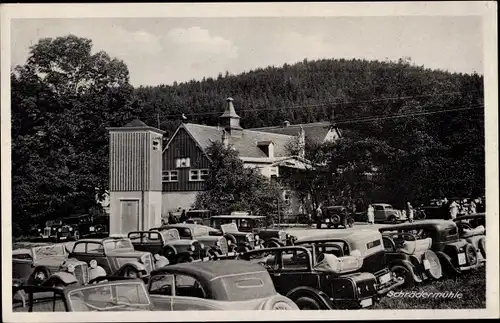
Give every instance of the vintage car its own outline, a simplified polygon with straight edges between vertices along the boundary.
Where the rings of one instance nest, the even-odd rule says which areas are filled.
[[[311,249],[314,257],[322,253],[329,254],[333,254],[338,257],[350,256],[355,249],[361,254],[362,262],[362,267],[358,270],[361,272],[371,273],[377,278],[377,293],[382,296],[405,282],[398,280],[396,276],[391,273],[388,267],[381,233],[373,229],[361,229],[353,231],[331,231],[330,233],[301,238],[296,241],[295,245],[307,247]]]
[[[423,204],[416,208],[418,212],[422,212],[424,215],[423,217],[426,219],[448,219],[449,217],[449,213],[448,206],[443,204],[441,199],[432,199],[429,203]]]
[[[185,213],[187,218],[185,222],[188,223],[204,225],[208,226],[210,222],[210,217],[213,215],[211,210],[189,210]]]
[[[316,254],[314,249],[297,245],[274,248],[269,248],[258,250],[253,250],[240,255],[240,259],[246,260],[264,266],[269,273],[277,291],[294,301],[301,310],[314,310],[360,308],[371,307],[379,297],[377,290],[377,278],[371,273],[361,272],[362,258],[357,252],[353,252],[354,256],[337,257],[333,254],[323,253]]]
[[[151,253],[142,251],[136,251],[130,239],[119,237],[109,237],[101,239],[81,239],[75,242],[72,250],[68,257],[73,258],[89,263],[90,267],[90,278],[92,279],[99,276],[108,275],[130,277],[148,277],[156,265],[156,261],[159,261],[158,266],[165,266],[164,262],[160,259],[154,258]]]
[[[159,231],[154,230],[144,231],[133,231],[128,233],[128,237],[132,243],[135,250],[145,251],[165,257],[168,260],[169,264],[173,264],[183,262],[189,262],[199,260],[208,260],[209,258],[208,254],[205,249],[203,244],[196,240],[181,239],[177,229],[167,229]]]
[[[41,286],[25,285],[17,286],[14,291],[13,304],[13,312],[81,312],[104,311],[151,311],[154,307],[148,294],[144,283],[139,279],[128,279],[121,277],[104,277],[107,279],[94,283],[83,286],[74,284],[62,287]]]
[[[297,306],[288,298],[278,294],[267,271],[258,265],[239,260],[221,260],[207,262],[185,263],[168,266],[152,271],[148,286],[148,291],[156,310],[163,311],[183,311],[190,310],[194,311],[207,310],[298,310]]]
[[[58,278],[64,282],[70,279],[65,273],[69,273],[75,277],[80,284],[86,284],[89,280],[88,263],[74,259],[68,259],[68,252],[65,244],[54,244],[52,245],[41,246],[30,248],[16,249],[12,251],[12,270],[13,278],[27,284],[36,285],[40,285],[50,277]]]
[[[472,244],[460,238],[457,226],[453,221],[449,220],[426,219],[421,221],[410,223],[405,223],[381,227],[378,229],[382,232],[410,233],[419,239],[431,238],[431,244],[430,248],[439,258],[443,273],[443,275],[452,276],[480,267],[484,263],[478,257],[478,253]]]
[[[63,223],[59,220],[49,220],[45,222],[45,227],[42,229],[38,229],[39,231],[40,238],[44,240],[56,240],[58,231],[61,227]]]
[[[164,225],[158,228],[149,229],[160,231],[174,229],[178,231],[180,238],[184,241],[178,242],[179,244],[183,243],[187,240],[196,241],[200,243],[203,247],[200,249],[204,249],[210,258],[216,259],[221,258],[234,257],[236,245],[224,237],[220,231],[210,227],[196,224],[180,223],[176,224],[172,224]],[[202,257],[206,257],[205,253]]]
[[[81,237],[99,236],[103,236],[107,230],[106,224],[101,223],[97,223],[96,219],[92,216],[87,214],[77,215],[66,217],[61,219],[62,223],[61,230],[58,231],[58,240],[77,240]],[[107,217],[99,216],[98,219],[101,220],[105,219]]]
[[[374,209],[374,222],[390,222],[395,224],[399,222],[406,221],[407,219],[400,210],[394,209],[392,205],[383,203],[376,203],[372,205]]]
[[[431,250],[432,242],[431,238],[420,239],[416,236],[410,233],[384,231],[384,228],[380,229],[383,234],[383,239],[387,262],[391,271],[395,274],[398,279],[404,281],[403,287],[411,287],[426,280],[438,280],[442,275],[442,267],[436,253]]]
[[[210,226],[222,231],[225,230],[224,235],[229,236],[231,235],[238,239],[239,243],[245,242],[243,238],[245,233],[252,233],[255,241],[253,245],[261,245],[264,247],[275,247],[288,245],[292,245],[296,238],[282,230],[267,228],[264,223],[266,217],[260,216],[249,215],[245,213],[235,213],[230,215],[220,215],[211,217],[210,222]],[[255,247],[253,246],[245,246],[251,250]],[[227,226],[227,224],[232,224],[234,225]]]
[[[322,208],[322,215],[316,217],[316,226],[319,230],[324,223],[329,228],[333,227],[337,228],[342,225],[345,228],[352,227],[354,223],[354,218],[348,211],[346,207],[342,206],[330,206]]]
[[[468,242],[473,245],[478,253],[478,257],[482,259],[479,260],[482,261],[486,259],[486,232],[485,213],[477,213],[468,215],[460,216],[452,220],[456,223],[459,233],[459,237],[466,240]]]

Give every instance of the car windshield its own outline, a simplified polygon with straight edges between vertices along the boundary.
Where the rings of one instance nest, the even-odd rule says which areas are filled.
[[[63,244],[56,244],[52,245],[43,246],[35,247],[34,249],[35,257],[36,259],[43,258],[58,256],[62,256],[65,255],[65,248]]]
[[[392,205],[386,205],[385,208],[388,209],[394,209]]]
[[[206,227],[197,227],[193,228],[193,235],[194,237],[207,236],[209,235],[209,229]]]
[[[134,248],[130,240],[128,239],[116,239],[118,240],[113,240],[105,241],[104,244],[104,248],[108,251],[112,251],[117,249],[124,250],[134,250]]]
[[[81,288],[73,290],[68,293],[68,297],[69,303],[73,311],[82,311],[86,312],[93,311],[120,311],[148,309],[150,305],[150,301],[145,288],[141,282],[120,282],[112,284],[94,284]]]
[[[167,230],[162,230],[161,233],[162,236],[165,241],[178,240],[180,239],[179,231],[176,229],[169,229]]]
[[[46,222],[46,227],[54,226],[57,225],[61,225],[61,221],[50,220]]]

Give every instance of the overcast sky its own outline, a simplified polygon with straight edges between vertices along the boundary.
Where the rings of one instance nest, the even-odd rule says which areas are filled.
[[[61,36],[71,34],[93,40],[94,52],[102,50],[125,61],[130,71],[130,79],[133,86],[167,84],[215,76],[226,71],[234,74],[260,67],[296,62],[304,59],[339,58],[389,59],[394,60],[408,56],[415,63],[429,68],[468,73],[483,73],[483,48],[482,22],[480,17],[454,16],[441,17],[437,16],[407,17],[351,17],[299,18],[181,18],[61,19],[14,19],[11,25],[11,65],[23,64],[28,56],[30,46],[36,44],[40,38]]]

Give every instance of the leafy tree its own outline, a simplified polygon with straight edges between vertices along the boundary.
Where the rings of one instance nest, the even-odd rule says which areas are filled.
[[[61,217],[76,212],[87,212],[95,203],[96,190],[101,199],[108,185],[108,142],[106,126],[120,126],[132,119],[138,111],[132,111],[133,89],[129,82],[128,69],[122,61],[110,58],[105,52],[91,53],[92,44],[91,40],[70,35],[65,37],[43,39],[30,48],[30,55],[25,65],[16,67],[11,73],[12,129],[13,219],[21,227],[32,219],[44,219]]]
[[[248,211],[256,215],[270,216],[277,212],[277,204],[283,205],[283,199],[279,185],[271,181],[261,174],[254,168],[245,168],[243,161],[238,157],[238,152],[230,147],[224,147],[223,143],[216,141],[206,151],[211,161],[209,170],[209,174],[206,184],[206,189],[197,194],[194,207],[212,210],[218,214],[227,214],[233,211]]]

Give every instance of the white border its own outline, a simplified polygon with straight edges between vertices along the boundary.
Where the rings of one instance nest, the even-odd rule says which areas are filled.
[[[4,311],[4,319],[8,322],[65,322],[118,321],[123,322],[138,321],[147,322],[159,320],[164,321],[182,321],[189,320],[198,321],[231,320],[235,321],[288,320],[378,319],[450,318],[448,319],[499,317],[498,248],[499,244],[498,209],[498,126],[497,31],[496,2],[451,2],[319,3],[271,3],[151,4],[47,4],[1,5],[1,102],[1,132],[2,180],[1,184],[2,200],[2,282],[9,282],[11,278],[11,207],[10,96],[10,20],[14,18],[65,18],[100,17],[104,18],[121,17],[272,17],[279,16],[283,17],[368,16],[422,15],[431,16],[464,16],[477,15],[483,17],[484,43],[485,116],[486,152],[486,193],[489,233],[486,248],[493,251],[488,255],[487,272],[487,310],[406,310],[308,311],[293,312],[283,311],[258,312],[252,311],[216,312],[206,311],[172,312],[166,313],[154,312],[98,313],[79,314],[67,313],[58,314],[40,313],[34,315]],[[2,285],[3,309],[11,309],[11,295],[10,284],[6,283]]]

